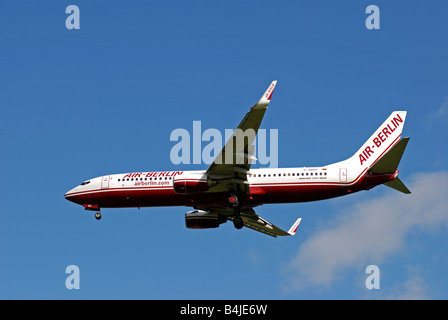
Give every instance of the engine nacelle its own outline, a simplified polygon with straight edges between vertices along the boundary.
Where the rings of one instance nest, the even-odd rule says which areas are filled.
[[[219,227],[219,222],[218,215],[211,213],[207,211],[199,210],[194,211],[190,211],[185,214],[185,219],[186,227],[192,229],[200,229],[215,228]]]
[[[190,193],[203,192],[208,190],[210,185],[206,178],[204,178],[203,174],[183,174],[174,177],[173,184],[173,188],[176,193]]]

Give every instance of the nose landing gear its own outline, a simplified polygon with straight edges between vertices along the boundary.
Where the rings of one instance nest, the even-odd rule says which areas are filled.
[[[98,220],[100,220],[102,217],[100,210],[100,206],[95,204],[85,204],[82,206],[86,209],[84,210],[93,211],[98,211],[95,214],[95,218]]]

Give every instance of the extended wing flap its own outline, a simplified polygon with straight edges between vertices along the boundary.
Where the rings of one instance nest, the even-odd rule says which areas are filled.
[[[240,210],[240,217],[242,218],[244,226],[251,229],[274,237],[281,236],[293,236],[296,232],[302,219],[303,218],[298,218],[290,228],[286,231],[279,228],[256,214],[253,208],[244,208]],[[199,210],[191,211],[186,213],[186,220],[193,220],[189,222],[190,228],[201,228],[199,221],[194,221],[200,219],[209,219],[205,222],[213,223],[213,227],[217,227],[219,224],[224,223],[229,220],[233,222],[236,217],[233,208],[210,208],[204,207]],[[209,221],[215,219],[217,221]],[[193,223],[197,222],[197,226]],[[206,225],[209,229],[210,225]]]
[[[248,212],[241,212],[241,217],[243,220],[245,228],[246,227],[259,232],[269,235],[273,237],[282,236],[290,236],[295,234],[299,225],[301,221],[301,218],[297,219],[288,231],[283,230],[259,216],[252,210]],[[233,220],[233,217],[229,218]]]

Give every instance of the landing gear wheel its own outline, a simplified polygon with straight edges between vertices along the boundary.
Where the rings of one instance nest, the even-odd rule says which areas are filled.
[[[98,220],[99,220],[103,217],[102,216],[100,212],[96,212],[95,214],[95,218]]]
[[[234,226],[236,229],[240,229],[243,228],[244,224],[243,220],[240,216],[236,216],[233,220]]]

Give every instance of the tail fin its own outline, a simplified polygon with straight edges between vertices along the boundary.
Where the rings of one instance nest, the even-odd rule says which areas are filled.
[[[397,168],[409,139],[405,138],[401,139],[402,132],[404,125],[407,113],[406,111],[394,111],[353,156],[346,160],[331,165],[339,169],[340,182],[349,183],[353,183],[364,177],[367,172],[373,176],[380,175],[390,180],[383,182],[380,181],[374,185],[380,183],[404,193],[411,193],[404,184],[397,178],[398,172]]]
[[[394,111],[387,119],[364,144],[349,160],[351,165],[360,170],[355,170],[360,173],[369,168],[373,168],[376,163],[398,143],[399,143],[404,125],[407,113],[406,111]]]

